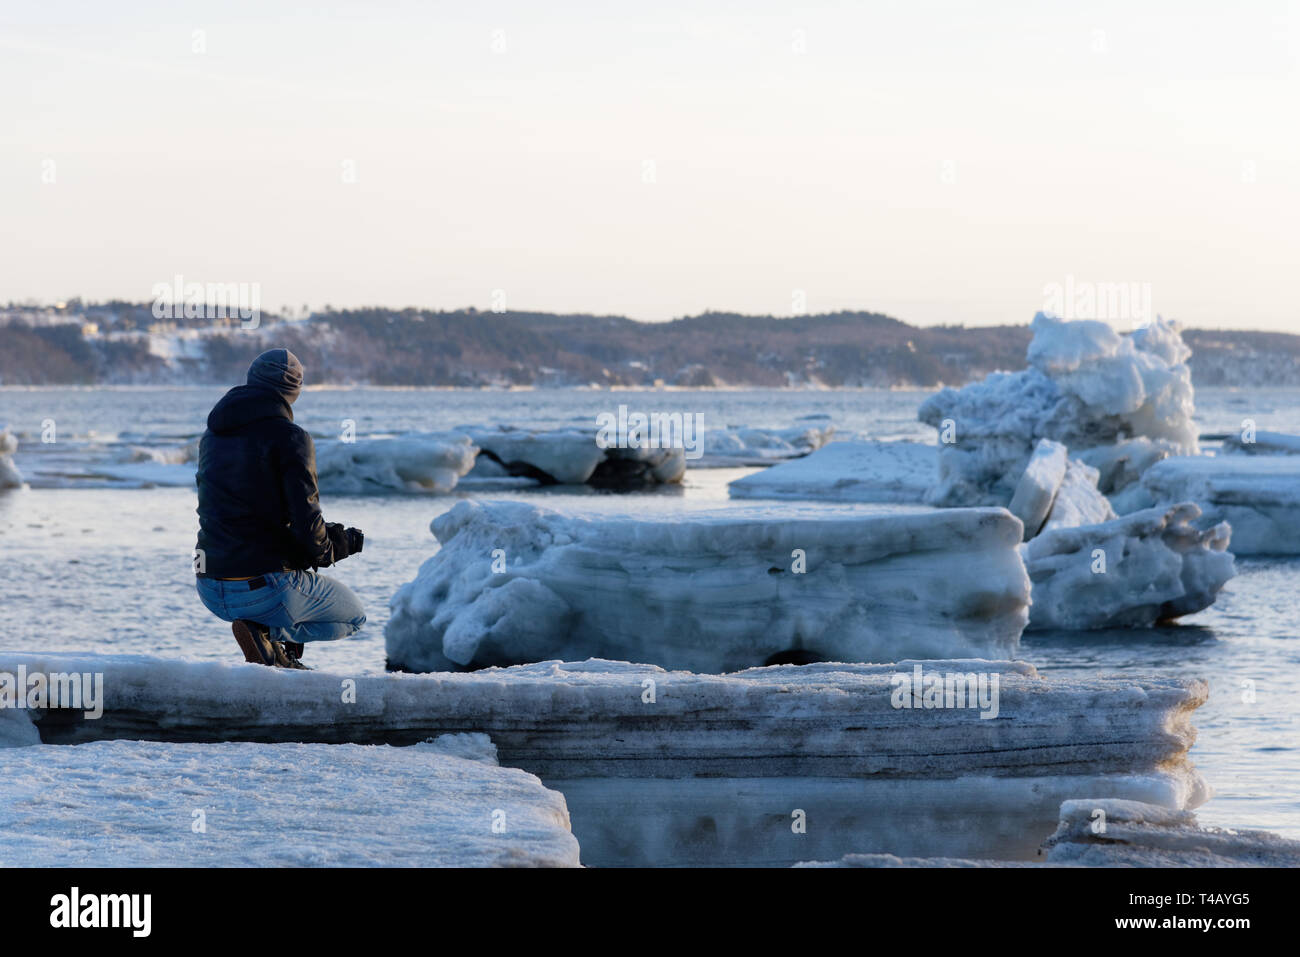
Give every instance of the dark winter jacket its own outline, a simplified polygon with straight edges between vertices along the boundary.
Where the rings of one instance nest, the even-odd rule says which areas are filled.
[[[290,402],[277,390],[260,385],[244,385],[230,389],[209,413],[206,430],[200,441],[197,473],[199,530],[195,566],[200,577],[238,578],[285,570],[328,566],[349,555],[349,536],[341,525],[325,524],[319,504],[314,445],[308,433],[294,424]]]

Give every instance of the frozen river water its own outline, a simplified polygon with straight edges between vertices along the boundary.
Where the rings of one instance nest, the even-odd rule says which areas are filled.
[[[16,462],[34,487],[0,495],[0,581],[8,623],[0,645],[8,649],[141,653],[231,661],[237,654],[228,626],[207,614],[195,597],[190,563],[196,525],[194,492],[185,488],[113,488],[83,477],[98,462],[117,458],[132,447],[175,448],[196,437],[219,388],[169,389],[0,390],[0,417],[23,442]],[[1239,572],[1213,607],[1172,627],[1108,632],[1028,634],[1019,653],[1049,676],[1103,672],[1155,673],[1204,677],[1212,684],[1210,701],[1194,718],[1200,735],[1192,755],[1218,795],[1199,812],[1204,824],[1266,828],[1300,839],[1300,698],[1293,692],[1300,674],[1300,633],[1293,610],[1300,590],[1300,560],[1238,560]],[[914,420],[922,392],[472,392],[358,389],[308,391],[295,408],[299,423],[321,436],[333,435],[350,419],[359,435],[433,430],[486,422],[549,427],[586,423],[619,405],[703,414],[706,428],[741,425],[777,427],[828,420],[840,430],[869,436],[929,438],[929,430]],[[367,549],[334,572],[361,594],[370,620],[356,639],[310,648],[315,667],[347,673],[382,672],[388,599],[436,549],[427,525],[468,491],[444,496],[327,497],[325,517],[365,529]],[[494,491],[491,496],[626,512],[674,514],[727,504],[726,483],[751,469],[690,470],[683,486],[622,495],[561,491]],[[1227,431],[1251,417],[1260,428],[1300,433],[1300,396],[1298,392],[1198,390],[1197,401],[1201,431]],[[41,433],[53,421],[57,441],[41,444]]]

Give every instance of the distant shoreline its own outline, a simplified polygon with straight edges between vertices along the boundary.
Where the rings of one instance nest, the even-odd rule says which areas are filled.
[[[301,358],[315,384],[341,387],[464,389],[717,390],[929,390],[977,381],[994,372],[1024,369],[1030,326],[915,326],[876,312],[845,312],[785,317],[711,313],[653,324],[620,317],[538,313],[369,309],[319,312],[293,320],[264,315],[249,329],[230,319],[156,319],[149,303],[73,303],[61,308],[0,306],[0,387],[51,386],[173,387],[241,382],[250,360],[265,348],[288,347]],[[1193,329],[1184,331],[1195,386],[1300,386],[1300,334]]]

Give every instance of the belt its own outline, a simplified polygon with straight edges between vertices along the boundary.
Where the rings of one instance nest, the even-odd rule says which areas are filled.
[[[237,578],[218,578],[213,576],[201,575],[197,577],[229,584],[247,584],[248,591],[260,589],[268,585],[265,575],[260,575],[245,579]]]
[[[260,575],[249,578],[219,578],[211,576],[198,576],[231,585],[236,584],[247,584],[248,590],[256,590],[266,586],[267,582],[264,576]]]

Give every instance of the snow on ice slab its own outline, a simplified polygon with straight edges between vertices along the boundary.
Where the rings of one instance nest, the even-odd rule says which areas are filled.
[[[1052,509],[1053,503],[1066,475],[1068,451],[1064,445],[1049,439],[1040,439],[1031,456],[1017,485],[1008,507],[1012,514],[1021,520],[1024,526],[1024,538],[1029,539],[1038,534]]]
[[[0,792],[0,866],[255,866],[579,866],[579,851],[564,798],[524,771],[452,756],[435,746],[216,743],[186,744],[118,740],[68,746],[46,745],[5,750],[5,772]],[[194,832],[195,811],[203,811],[204,832]]]
[[[472,469],[478,449],[467,436],[454,432],[406,435],[390,438],[361,439],[351,442],[329,440],[316,443],[316,460],[319,484],[322,491],[337,494],[380,494],[398,492],[449,492]]]
[[[1204,527],[1226,521],[1231,527],[1231,548],[1238,555],[1275,554],[1300,554],[1300,455],[1233,455],[1185,456],[1166,459],[1152,466],[1142,477],[1141,488],[1147,500],[1159,504],[1187,501],[1196,502],[1203,513],[1199,524]]]
[[[408,744],[446,733],[481,732],[491,737],[503,765],[522,767],[545,778],[626,777],[931,777],[1138,773],[1182,767],[1195,736],[1189,717],[1209,693],[1204,681],[1161,677],[1104,676],[1085,679],[1045,679],[1026,663],[976,659],[904,661],[893,664],[820,664],[758,668],[721,676],[667,671],[654,666],[595,660],[579,663],[550,662],[477,672],[349,676],[135,656],[40,655],[0,652],[0,671],[103,673],[104,713],[96,720],[73,708],[33,712],[43,742],[66,744],[109,738],[202,742],[235,740]],[[997,717],[982,718],[978,708],[902,708],[897,675],[913,676],[918,666],[927,674],[983,674],[998,681]],[[355,681],[355,702],[344,692],[344,681]]]
[[[922,502],[937,474],[938,449],[934,446],[905,441],[841,441],[830,443],[807,456],[777,465],[729,483],[731,498],[762,499],[795,499],[849,502],[910,504]]]
[[[1236,574],[1233,555],[1226,551],[1231,530],[1222,525],[1203,531],[1191,523],[1201,514],[1194,504],[1186,503],[1169,508],[1153,508],[1098,524],[1075,527],[1048,528],[1021,549],[1034,588],[1029,627],[1067,629],[1145,626],[1193,613],[1211,605],[1226,582]]]
[[[825,661],[888,661],[907,656],[1003,655],[1015,649],[1028,614],[1029,583],[1017,550],[1021,524],[1003,509],[918,510],[889,513],[849,507],[751,507],[650,518],[564,514],[522,502],[463,502],[434,520],[431,527],[442,547],[393,598],[385,635],[390,669],[426,671],[596,657],[714,673],[755,666],[792,653]]]

